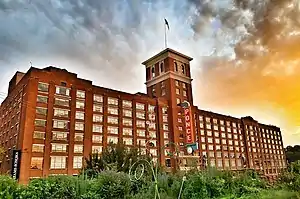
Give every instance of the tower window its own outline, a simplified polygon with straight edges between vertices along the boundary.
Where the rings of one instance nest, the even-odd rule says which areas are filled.
[[[164,65],[164,63],[162,61],[160,64],[160,73],[161,73],[165,72]]]
[[[174,69],[177,73],[178,71],[178,67],[177,62],[174,62]]]
[[[151,68],[152,78],[155,77],[155,67],[154,64]]]
[[[182,70],[182,74],[185,74],[185,66],[183,65],[181,65]]]
[[[156,91],[154,85],[152,88],[152,94],[155,98],[156,96]]]

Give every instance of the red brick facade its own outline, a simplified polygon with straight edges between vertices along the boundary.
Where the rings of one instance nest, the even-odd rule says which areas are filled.
[[[240,119],[200,110],[193,103],[190,67],[191,58],[171,49],[166,49],[143,63],[146,68],[146,78],[147,94],[140,93],[132,94],[95,86],[89,81],[78,78],[76,74],[58,68],[50,67],[42,69],[32,68],[25,74],[18,72],[12,79],[9,86],[9,94],[0,107],[0,144],[6,151],[6,155],[1,164],[1,172],[11,171],[13,149],[21,150],[20,183],[27,183],[30,178],[45,177],[51,175],[77,175],[82,167],[83,157],[88,157],[90,153],[100,152],[110,142],[122,142],[129,147],[138,146],[146,153],[151,153],[153,157],[167,167],[173,168],[188,169],[191,161],[195,161],[198,167],[214,166],[220,169],[240,170],[245,168],[249,168],[258,170],[267,176],[276,176],[282,168],[286,168],[286,163],[280,129],[276,127],[261,124],[249,117]],[[193,129],[195,133],[195,144],[198,148],[191,154],[187,154],[184,110],[180,104],[185,101],[189,102],[191,106]],[[175,151],[172,143],[176,145],[177,157],[172,159],[167,155],[169,151]]]

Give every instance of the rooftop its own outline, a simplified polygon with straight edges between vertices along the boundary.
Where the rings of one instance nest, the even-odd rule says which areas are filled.
[[[190,61],[191,61],[194,59],[188,56],[178,52],[170,48],[166,48],[166,49],[155,55],[143,62],[142,64],[145,65],[152,60],[156,58],[165,53],[170,52],[177,55],[185,58],[189,60]]]

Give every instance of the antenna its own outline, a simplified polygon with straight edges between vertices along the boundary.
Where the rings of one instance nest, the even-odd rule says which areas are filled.
[[[32,62],[30,60],[30,67],[32,67]]]

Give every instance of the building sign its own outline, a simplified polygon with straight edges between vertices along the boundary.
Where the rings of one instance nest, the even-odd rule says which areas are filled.
[[[11,175],[13,179],[17,180],[19,179],[20,167],[21,151],[22,150],[13,150],[12,161]]]
[[[191,108],[189,106],[188,108],[184,108],[185,119],[186,131],[186,142],[187,144],[191,144],[195,142],[195,140],[194,136],[192,122],[193,124],[192,120],[193,121],[191,112]]]

